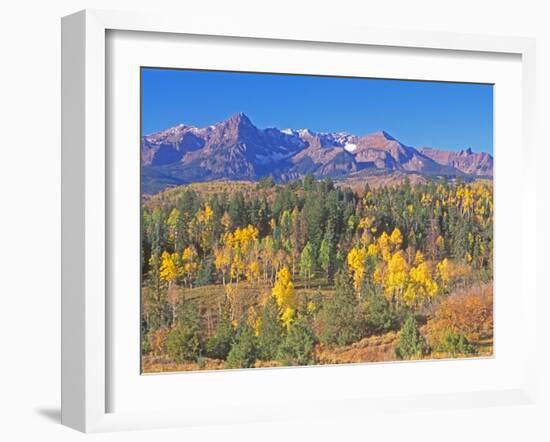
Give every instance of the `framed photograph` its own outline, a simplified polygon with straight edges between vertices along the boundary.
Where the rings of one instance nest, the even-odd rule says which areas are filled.
[[[530,39],[307,26],[296,29],[260,23],[215,24],[199,20],[184,25],[168,17],[85,10],[63,19],[62,351],[62,422],[85,432],[346,415],[365,415],[375,410],[480,406],[533,402],[535,394],[534,342],[536,293],[534,283],[534,181],[529,172],[534,160],[534,42]]]

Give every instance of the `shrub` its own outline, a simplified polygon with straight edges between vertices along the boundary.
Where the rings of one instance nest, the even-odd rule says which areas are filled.
[[[441,344],[451,332],[463,335],[469,342],[476,341],[481,337],[491,335],[493,327],[493,306],[492,285],[485,285],[455,292],[439,304],[432,319],[428,321],[427,326],[428,341],[433,348],[438,348]]]
[[[248,368],[253,367],[258,355],[258,351],[256,339],[253,329],[247,324],[244,321],[239,327],[235,341],[227,357],[226,364],[226,368]]]
[[[167,328],[163,328],[151,331],[147,334],[146,340],[148,344],[149,351],[155,356],[159,356],[165,353],[166,349],[166,343],[168,335],[171,331]]]
[[[401,359],[417,359],[421,358],[428,353],[428,347],[424,338],[421,334],[419,330],[414,316],[410,315],[405,322],[400,332],[400,338],[395,350],[396,356]]]
[[[316,339],[310,323],[306,316],[300,315],[290,326],[286,337],[279,347],[277,354],[277,359],[284,365],[309,365],[314,363],[314,350]]]
[[[451,331],[444,336],[435,349],[437,351],[446,353],[450,353],[455,358],[458,354],[472,354],[476,352],[475,348],[470,344],[468,340],[464,334]]]
[[[279,310],[275,298],[270,296],[266,304],[263,309],[258,330],[258,342],[259,358],[265,360],[270,360],[276,357],[277,350],[282,341],[284,331],[283,326],[279,319]]]

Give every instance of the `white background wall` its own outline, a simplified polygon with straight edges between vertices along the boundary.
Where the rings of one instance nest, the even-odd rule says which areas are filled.
[[[181,15],[181,21],[192,20],[195,13],[220,16],[243,15],[250,17],[269,15],[275,22],[287,19],[382,27],[535,36],[538,44],[538,77],[539,187],[542,200],[548,201],[548,168],[550,157],[545,130],[550,120],[550,15],[543,1],[526,0],[509,2],[501,1],[463,0],[448,2],[440,0],[349,1],[311,2],[295,0],[260,1],[236,0],[167,1],[119,0],[61,0],[53,1],[14,0],[3,3],[0,17],[0,196],[0,430],[0,439],[7,441],[30,440],[82,440],[87,437],[59,425],[60,291],[60,17],[86,7],[134,10],[159,10]],[[540,320],[540,402],[533,406],[369,416],[362,419],[341,419],[323,422],[289,422],[273,424],[95,435],[93,440],[110,441],[165,439],[170,440],[277,440],[442,440],[446,442],[470,440],[550,440],[548,421],[550,414],[550,338],[547,318],[550,304],[541,285]],[[548,209],[540,207],[538,232],[533,232],[540,244],[538,263],[542,283],[548,261],[541,251],[550,249],[543,225],[549,225]]]

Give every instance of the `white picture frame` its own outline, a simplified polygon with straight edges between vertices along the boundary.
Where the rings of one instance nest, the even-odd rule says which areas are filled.
[[[521,357],[522,370],[521,383],[512,387],[483,389],[453,393],[433,391],[423,395],[415,394],[346,397],[335,394],[325,400],[318,399],[306,407],[299,405],[284,409],[276,404],[269,408],[255,407],[236,398],[234,411],[205,413],[199,406],[195,412],[175,407],[154,411],[112,411],[109,406],[111,350],[108,335],[111,318],[107,289],[108,285],[109,245],[111,231],[108,227],[110,197],[107,120],[109,112],[107,95],[109,91],[106,76],[108,50],[105,38],[110,31],[154,32],[162,35],[231,37],[291,42],[329,43],[383,48],[424,49],[475,53],[479,58],[486,54],[509,54],[521,57],[521,122],[521,152],[523,179],[521,190],[521,283],[524,336],[534,338],[536,309],[535,267],[528,257],[534,257],[536,244],[524,234],[535,229],[535,187],[533,175],[535,150],[535,44],[533,39],[408,31],[394,31],[336,26],[278,24],[243,22],[219,23],[197,17],[183,25],[176,17],[93,10],[85,10],[62,19],[62,354],[62,424],[87,432],[257,421],[298,417],[318,417],[340,415],[362,415],[374,410],[395,411],[411,409],[426,409],[532,403],[536,396],[534,339],[528,339]],[[243,371],[230,375],[246,383]],[[282,370],[287,378],[295,376],[292,370]],[[333,372],[344,367],[332,367]]]

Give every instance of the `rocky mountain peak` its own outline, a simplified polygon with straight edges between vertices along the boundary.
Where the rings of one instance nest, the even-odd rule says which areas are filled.
[[[469,149],[459,152],[453,152],[435,149],[418,149],[405,145],[383,130],[360,137],[346,132],[315,132],[307,128],[297,129],[257,128],[246,114],[240,112],[225,120],[205,128],[199,128],[181,124],[142,138],[142,174],[145,191],[155,192],[169,186],[198,181],[207,181],[219,179],[254,180],[270,175],[278,181],[297,179],[311,173],[318,177],[344,177],[355,174],[394,172],[413,173],[429,176],[492,176],[492,157],[485,153],[474,153]]]

